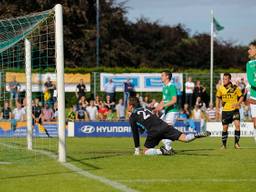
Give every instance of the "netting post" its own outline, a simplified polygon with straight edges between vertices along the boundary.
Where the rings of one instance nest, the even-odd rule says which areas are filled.
[[[27,126],[27,146],[28,150],[32,150],[32,136],[33,132],[32,125],[32,83],[31,64],[31,42],[27,39],[25,39],[25,55],[26,73],[26,98],[27,106],[26,104]]]
[[[65,124],[65,98],[64,77],[64,55],[63,34],[63,23],[62,6],[58,3],[55,7],[55,37],[56,57],[57,81],[58,106],[58,131],[59,139],[58,143],[59,157],[59,161],[62,162],[66,162],[66,146],[65,129],[66,125]]]

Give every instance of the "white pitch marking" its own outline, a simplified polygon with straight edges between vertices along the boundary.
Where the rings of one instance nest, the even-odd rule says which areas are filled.
[[[9,165],[13,163],[10,162],[1,162],[0,160],[0,165]]]
[[[211,178],[213,179],[136,179],[118,180],[119,182],[132,183],[178,183],[195,182],[207,182],[224,183],[228,183],[245,182],[256,182],[256,178],[252,178],[248,179],[249,178],[241,179],[217,179]]]
[[[116,181],[111,180],[104,177],[95,175],[76,166],[70,163],[61,163],[63,166],[67,168],[76,173],[88,178],[93,179],[110,186],[123,192],[137,192],[139,191],[130,188]],[[51,152],[42,150],[32,150],[34,151],[47,156],[54,159],[57,159],[57,155]],[[0,143],[0,144],[9,148],[13,148],[20,149],[19,147],[13,146],[9,144],[4,143]]]

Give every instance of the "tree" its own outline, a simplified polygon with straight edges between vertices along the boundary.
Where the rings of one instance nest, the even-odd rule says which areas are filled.
[[[126,18],[127,8],[125,2],[119,4],[114,0],[106,1],[100,0],[100,66],[113,67],[117,66],[124,67],[153,67],[157,68],[161,67],[192,68],[209,68],[210,62],[210,38],[209,34],[200,33],[191,35],[189,30],[184,25],[180,24],[173,26],[162,25],[157,21],[151,21],[144,17],[138,18],[136,22],[132,23]],[[50,9],[56,4],[59,3],[63,5],[64,14],[65,62],[65,67],[94,67],[96,64],[96,9],[95,0],[13,0],[4,0],[0,2],[0,18],[7,18],[19,16]],[[234,43],[217,40],[214,46],[214,52],[215,66],[222,67],[238,67],[244,70],[244,64],[247,59],[246,48],[243,46],[235,45]]]

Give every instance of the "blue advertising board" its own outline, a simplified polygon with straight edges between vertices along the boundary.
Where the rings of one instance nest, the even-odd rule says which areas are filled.
[[[116,91],[121,92],[123,91],[123,86],[124,82],[128,80],[129,78],[132,84],[133,84],[134,88],[135,91],[146,92],[161,92],[162,90],[163,84],[161,80],[161,73],[121,73],[117,74],[109,73],[101,73],[100,76],[100,90],[104,92],[104,85],[110,80],[108,79],[112,79],[114,84],[116,85]],[[173,73],[172,76],[172,83],[175,85],[180,85],[181,91],[183,91],[183,74],[181,73]]]
[[[109,122],[107,121],[103,122],[99,122],[95,121],[93,122],[75,122],[74,125],[74,136],[77,137],[130,137],[132,136],[130,124],[127,122]],[[182,131],[187,132],[189,131],[186,125],[182,121],[178,121],[175,125],[176,128]],[[196,122],[195,125],[195,131],[198,132],[200,131],[200,122]]]
[[[162,90],[163,84],[160,77],[150,76],[145,76],[144,79],[144,87],[147,88],[158,87],[156,88],[160,87]]]
[[[120,75],[116,74],[117,75],[103,74],[105,73],[101,74],[101,91],[104,91],[104,85],[109,82],[109,79],[113,79],[112,80],[116,87],[116,91],[123,91],[124,83],[125,81],[126,83],[127,79],[130,79],[130,81],[135,89],[140,87],[140,76],[136,75],[124,74]]]
[[[130,137],[131,135],[131,128],[128,122],[75,122],[74,129],[75,127],[74,136],[82,137],[86,136],[87,137]]]

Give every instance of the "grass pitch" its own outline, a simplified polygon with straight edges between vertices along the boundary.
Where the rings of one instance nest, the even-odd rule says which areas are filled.
[[[210,138],[197,140],[188,144],[177,142],[174,143],[174,147],[178,153],[174,156],[133,156],[133,142],[131,138],[67,138],[67,154],[68,162],[90,173],[121,183],[126,186],[137,191],[153,192],[154,191],[185,191],[192,192],[209,191],[213,192],[220,191],[231,192],[236,191],[251,192],[255,191],[256,181],[256,145],[252,138],[241,138],[241,143],[242,149],[236,151],[233,147],[233,138],[229,138],[228,150],[220,150],[220,138]],[[0,139],[0,143],[8,143],[16,148],[9,148],[0,144],[0,191],[11,192],[27,191],[52,192],[70,192],[74,191],[78,192],[115,191],[119,191],[108,185],[103,184],[100,182],[80,175],[66,168],[55,160],[35,152],[25,150],[26,143],[25,139],[15,139]],[[55,152],[57,151],[57,139],[35,139],[34,148]]]

